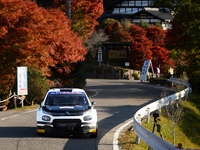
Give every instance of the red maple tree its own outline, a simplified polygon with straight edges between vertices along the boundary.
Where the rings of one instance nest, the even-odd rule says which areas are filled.
[[[147,33],[146,32],[146,37],[153,42],[153,46],[155,45],[165,47],[166,41],[166,35],[167,31],[162,29],[161,27],[153,26],[151,27],[150,27],[146,29]]]
[[[109,40],[115,42],[115,41],[120,42],[132,42],[133,40],[131,34],[130,36],[130,32],[123,30],[119,30],[121,31],[113,32],[112,34],[112,38]]]
[[[170,52],[170,51],[165,48],[166,44],[166,37],[167,31],[162,29],[162,28],[154,26],[153,26],[146,29],[147,33],[146,35],[148,39],[152,42],[152,47],[149,49],[151,50],[153,54],[152,55],[152,63],[155,71],[156,66],[157,67],[159,67],[162,73],[167,70],[170,66],[173,67],[173,60],[169,58]]]
[[[28,66],[34,66],[35,70],[39,70],[45,75],[49,75],[50,71],[49,67],[54,67],[56,70],[61,71],[70,72],[70,63],[74,63],[81,60],[84,60],[84,56],[87,52],[85,47],[83,46],[82,41],[75,32],[71,31],[69,24],[69,20],[65,17],[65,13],[59,10],[53,9],[45,9],[37,6],[37,4],[28,0],[27,1],[19,0],[1,0],[0,3],[0,32],[0,65],[0,85],[1,89],[0,93],[5,95],[4,91],[9,91],[12,87],[14,80],[16,77],[16,67],[25,65]]]
[[[159,27],[153,26],[146,29],[143,29],[145,28],[134,25],[130,25],[130,27],[128,31],[124,29],[120,22],[116,20],[109,18],[104,21],[101,25],[101,26],[109,36],[110,37],[110,41],[117,42],[133,42],[132,46],[130,46],[130,55],[129,55],[131,67],[135,69],[141,69],[145,60],[152,60],[154,68],[160,66],[161,71],[167,70],[167,67],[172,66],[173,66],[173,60],[169,58],[169,56],[170,52],[165,48],[166,38],[166,33],[168,32]]]
[[[169,64],[169,54],[170,52],[164,48],[159,46],[153,46],[151,49],[152,53],[153,51],[152,58],[152,63],[154,67],[154,71],[156,67],[159,67],[162,73],[163,73],[166,68],[163,68]]]
[[[93,32],[95,28],[99,23],[95,20],[101,15],[102,15],[104,11],[103,6],[103,0],[74,0],[72,1],[71,2],[71,26],[73,30],[77,32],[80,37],[81,37],[83,41],[85,41],[90,37]],[[58,8],[62,10],[64,12],[66,12],[66,0],[55,0],[53,6],[54,8]]]
[[[151,60],[152,58],[152,51],[150,50],[152,46],[152,43],[146,36],[147,31],[143,28],[135,25],[131,25],[129,31],[133,39],[133,45],[131,47],[130,61],[131,65],[132,66],[136,69],[141,69],[145,60]]]

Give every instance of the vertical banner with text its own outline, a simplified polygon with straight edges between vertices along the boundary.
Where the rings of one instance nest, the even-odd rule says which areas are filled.
[[[27,67],[17,67],[17,95],[28,95],[28,82],[27,71]]]
[[[145,59],[144,64],[142,68],[142,71],[140,79],[141,83],[144,79],[145,82],[147,75],[148,71],[151,61],[152,60],[146,60]]]

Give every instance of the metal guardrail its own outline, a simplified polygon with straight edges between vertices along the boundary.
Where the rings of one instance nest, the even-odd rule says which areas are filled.
[[[139,138],[151,147],[156,150],[179,150],[179,148],[177,148],[173,145],[159,137],[154,134],[143,127],[141,125],[141,119],[147,116],[147,109],[150,113],[155,111],[161,109],[161,107],[167,105],[172,102],[180,99],[186,96],[186,98],[191,91],[191,89],[188,82],[175,78],[170,78],[170,82],[173,82],[185,85],[187,88],[181,91],[174,94],[158,100],[152,103],[147,105],[136,112],[133,118],[133,127],[135,132]]]

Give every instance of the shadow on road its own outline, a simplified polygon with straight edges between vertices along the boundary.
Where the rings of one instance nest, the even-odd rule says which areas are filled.
[[[160,98],[160,94],[164,88],[138,83],[116,80],[116,83],[114,85],[113,81],[108,80],[106,85],[97,85],[93,84],[86,87],[89,90],[95,90],[99,92],[97,96],[90,99],[92,101],[96,101],[98,104],[94,107],[97,109],[99,121],[98,122],[99,130],[97,138],[81,137],[63,137],[67,139],[63,149],[66,150],[80,150],[84,149],[93,150],[97,150],[99,145],[105,148],[105,150],[110,148],[112,145],[112,141],[111,143],[113,137],[109,137],[109,139],[106,139],[105,135],[111,131],[115,127],[133,117],[133,116],[138,109]],[[0,127],[0,138],[25,138],[23,137],[32,138],[50,138],[43,136],[38,136],[36,132],[36,126],[34,127]],[[103,142],[99,142],[104,138]],[[57,138],[54,135],[53,138]],[[173,92],[170,91],[169,94]]]
[[[36,131],[36,127],[0,127],[0,137],[7,138],[15,138],[30,137],[37,137]]]

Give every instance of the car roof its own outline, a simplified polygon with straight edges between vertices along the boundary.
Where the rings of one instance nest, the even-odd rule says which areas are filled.
[[[53,88],[49,90],[48,93],[51,92],[57,92],[55,93],[60,92],[58,93],[63,92],[68,93],[66,92],[73,93],[84,93],[86,92],[82,89],[76,88]]]

